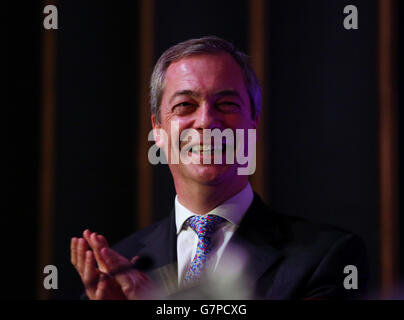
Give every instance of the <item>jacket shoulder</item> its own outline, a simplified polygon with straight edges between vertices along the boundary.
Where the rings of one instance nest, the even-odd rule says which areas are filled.
[[[115,250],[119,253],[127,257],[132,257],[136,251],[143,247],[145,241],[147,241],[149,235],[154,232],[157,231],[167,225],[169,218],[167,217],[147,227],[133,233],[123,239],[114,245],[113,248]]]
[[[279,290],[272,292],[273,297],[283,297],[284,291],[290,294],[285,297],[310,299],[323,298],[343,298],[354,299],[363,297],[366,291],[369,274],[367,251],[362,239],[353,233],[342,228],[275,211],[266,205],[265,214],[270,217],[269,222],[279,235],[271,245],[277,249],[283,257],[276,274],[275,281]],[[359,274],[359,290],[348,291],[343,286],[345,275],[344,271],[347,266],[356,266]]]
[[[265,237],[273,246],[281,248],[287,246],[298,244],[301,246],[309,245],[315,243],[326,246],[334,241],[351,233],[345,229],[314,221],[288,213],[280,211],[267,204],[255,193],[253,202],[245,216],[244,222],[243,231],[247,233],[254,233],[259,237]]]

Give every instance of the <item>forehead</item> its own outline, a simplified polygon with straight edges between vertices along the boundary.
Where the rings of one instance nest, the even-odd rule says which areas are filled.
[[[179,60],[171,64],[166,71],[165,84],[165,95],[177,90],[196,90],[208,93],[213,90],[226,90],[231,89],[240,91],[239,94],[246,94],[245,82],[241,68],[231,55],[227,53],[216,53],[214,54],[203,54],[190,56]]]

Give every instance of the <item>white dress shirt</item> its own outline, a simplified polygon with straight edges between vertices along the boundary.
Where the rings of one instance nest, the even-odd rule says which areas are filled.
[[[226,219],[220,226],[212,235],[212,240],[213,248],[210,254],[210,262],[215,269],[224,250],[230,239],[238,227],[240,222],[253,200],[254,195],[250,183],[244,189],[215,208],[206,214],[216,215]],[[178,200],[178,196],[175,197],[175,214],[177,234],[177,251],[178,273],[178,281],[181,283],[195,255],[198,242],[198,237],[195,231],[190,227],[184,224],[187,219],[192,216],[199,215],[185,208]]]

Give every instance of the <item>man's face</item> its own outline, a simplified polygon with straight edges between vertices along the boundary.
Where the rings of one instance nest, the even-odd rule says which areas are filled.
[[[185,145],[187,141],[172,141],[170,124],[174,121],[178,124],[179,134],[188,129],[194,129],[198,131],[201,145],[210,145],[213,141],[203,141],[203,129],[216,129],[223,130],[228,128],[232,130],[235,136],[235,129],[249,129],[256,128],[257,121],[252,119],[250,101],[241,69],[235,60],[227,52],[219,54],[206,54],[187,57],[171,64],[166,71],[165,85],[161,103],[160,123],[157,123],[153,115],[152,119],[153,127],[164,129],[168,136],[168,142],[156,138],[157,145],[164,148],[170,154],[171,148],[180,148]],[[207,156],[200,152],[189,151],[190,158],[200,157],[200,163],[185,164],[181,162],[172,165],[168,154],[170,168],[175,182],[179,179],[183,181],[190,180],[202,184],[216,185],[226,183],[233,183],[238,179],[247,179],[247,176],[237,176],[237,161],[233,164],[226,164],[224,155],[222,164],[214,164],[213,159],[211,164],[204,164],[202,160]],[[225,145],[222,152],[225,153]]]

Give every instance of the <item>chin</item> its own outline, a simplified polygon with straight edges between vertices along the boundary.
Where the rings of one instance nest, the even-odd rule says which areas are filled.
[[[202,184],[211,185],[216,185],[221,184],[226,182],[230,183],[231,180],[233,180],[233,176],[237,173],[237,169],[235,166],[223,165],[191,165],[186,169],[189,169],[190,176],[196,181]]]

